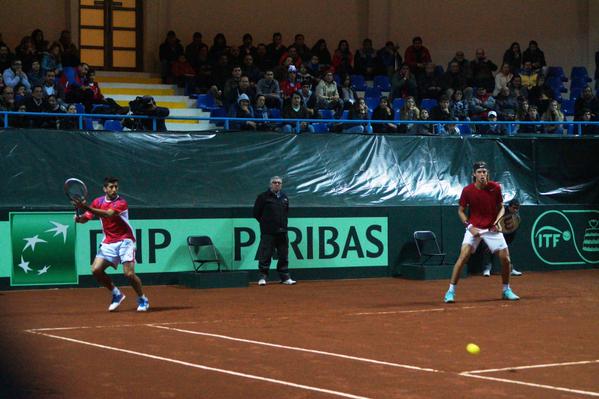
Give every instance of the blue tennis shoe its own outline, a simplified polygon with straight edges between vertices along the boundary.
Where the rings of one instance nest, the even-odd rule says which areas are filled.
[[[450,291],[448,290],[445,295],[444,300],[445,303],[454,303],[455,301],[455,293],[454,291]]]
[[[143,296],[142,297],[138,297],[138,304],[137,311],[140,312],[144,312],[148,310],[150,306],[149,305],[149,301],[147,297]]]
[[[118,308],[125,298],[125,296],[122,292],[118,294],[113,294],[112,296],[112,300],[110,304],[108,309],[110,312],[114,311]]]
[[[518,300],[521,298],[515,294],[510,288],[506,288],[508,289],[503,290],[502,299],[507,300],[513,301]]]

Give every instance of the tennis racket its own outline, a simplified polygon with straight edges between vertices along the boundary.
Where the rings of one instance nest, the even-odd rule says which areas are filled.
[[[64,191],[66,195],[72,203],[76,202],[80,202],[87,198],[88,192],[86,185],[81,180],[74,178],[68,178],[64,183]],[[78,217],[82,215],[82,210],[76,206],[76,214]]]
[[[515,232],[519,228],[521,219],[520,218],[519,213],[507,213],[501,217],[497,224],[497,230],[504,234],[509,234]]]

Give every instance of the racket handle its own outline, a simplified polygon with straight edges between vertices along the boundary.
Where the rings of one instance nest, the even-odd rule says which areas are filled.
[[[81,217],[83,214],[82,210],[80,208],[76,208],[75,211],[77,217]]]

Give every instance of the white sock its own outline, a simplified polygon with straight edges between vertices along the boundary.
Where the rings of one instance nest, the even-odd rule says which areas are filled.
[[[149,299],[145,296],[145,294],[139,297],[142,298],[145,300]]]
[[[504,291],[510,288],[509,284],[503,284],[503,291]]]
[[[450,282],[449,287],[449,292],[455,292],[456,285],[455,284],[451,284]]]
[[[112,294],[115,295],[120,295],[121,293],[119,289],[117,288],[119,287],[114,286],[114,288],[112,290]]]

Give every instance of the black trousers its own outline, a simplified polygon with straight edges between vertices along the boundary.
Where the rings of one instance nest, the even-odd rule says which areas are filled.
[[[284,281],[290,278],[288,268],[288,246],[289,242],[287,233],[280,233],[278,234],[262,234],[260,240],[258,251],[259,267],[260,274],[266,277],[268,276],[274,247],[276,249],[278,256],[277,269],[280,279]]]

